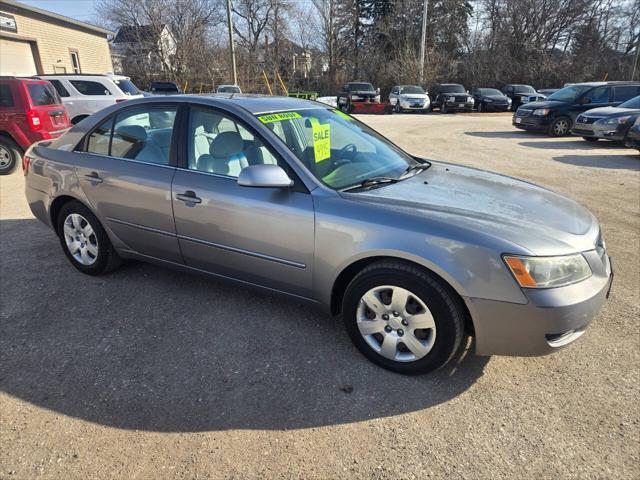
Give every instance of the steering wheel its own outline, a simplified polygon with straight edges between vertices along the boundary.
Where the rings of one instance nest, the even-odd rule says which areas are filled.
[[[332,163],[333,167],[336,168],[341,165],[351,162],[357,152],[357,148],[355,144],[351,143],[341,148],[337,153],[336,158]]]

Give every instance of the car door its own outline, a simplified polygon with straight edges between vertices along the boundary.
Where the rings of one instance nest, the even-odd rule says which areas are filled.
[[[639,95],[640,95],[640,85],[632,85],[618,85],[613,88],[613,105],[617,106]]]
[[[43,77],[47,80],[52,84],[60,97],[67,111],[70,120],[76,117],[79,113],[77,104],[75,100],[71,95],[68,88],[67,89],[63,83],[63,80],[53,78]]]
[[[88,134],[80,150],[76,152],[76,172],[82,189],[100,219],[126,246],[130,251],[176,263],[182,263],[174,223],[171,196],[171,183],[175,170],[171,149],[174,125],[178,107],[176,103],[169,105],[148,105],[124,109],[104,121]]]
[[[77,96],[76,102],[79,111],[78,114],[89,115],[116,103],[115,92],[112,92],[113,86],[108,86],[97,77],[91,80],[72,78],[68,80],[70,84]]]
[[[255,131],[227,112],[204,107],[192,106],[186,132],[185,160],[180,163],[173,181],[172,194],[176,228],[183,257],[186,265],[205,271],[305,297],[311,297],[312,266],[314,247],[314,213],[312,197],[300,183],[292,188],[254,188],[237,185],[237,177],[242,169],[254,164],[278,164],[288,169],[286,163],[267,146]]]
[[[587,92],[572,106],[570,112],[574,122],[577,117],[577,115],[583,112],[594,108],[603,107],[611,105],[611,86],[601,86],[592,89]]]

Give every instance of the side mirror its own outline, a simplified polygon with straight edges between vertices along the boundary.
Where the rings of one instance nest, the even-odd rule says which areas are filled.
[[[288,188],[292,186],[294,182],[289,177],[285,171],[279,165],[264,164],[262,165],[254,165],[244,168],[240,173],[237,181],[240,186],[264,188]]]
[[[579,104],[583,104],[582,105],[591,103],[591,99],[589,98],[584,97],[579,100]]]

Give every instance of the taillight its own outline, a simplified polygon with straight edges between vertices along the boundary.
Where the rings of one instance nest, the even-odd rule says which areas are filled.
[[[29,166],[31,159],[32,158],[25,154],[22,159],[22,166],[23,172],[25,176],[28,174]]]
[[[26,113],[27,119],[31,130],[37,131],[41,129],[41,120],[39,114],[39,112],[35,110],[28,110]]]

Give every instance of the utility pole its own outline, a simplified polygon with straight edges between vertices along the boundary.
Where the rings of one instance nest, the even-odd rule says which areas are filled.
[[[236,65],[235,52],[234,38],[233,31],[232,8],[231,0],[227,0],[227,11],[228,29],[229,37],[230,59],[230,67],[232,72],[232,76],[233,84],[236,85],[238,84],[237,79]]]
[[[426,43],[427,13],[428,15],[428,0],[424,0],[423,12],[422,23],[422,33],[420,53],[420,63],[419,82],[421,86],[424,80],[424,71]]]

